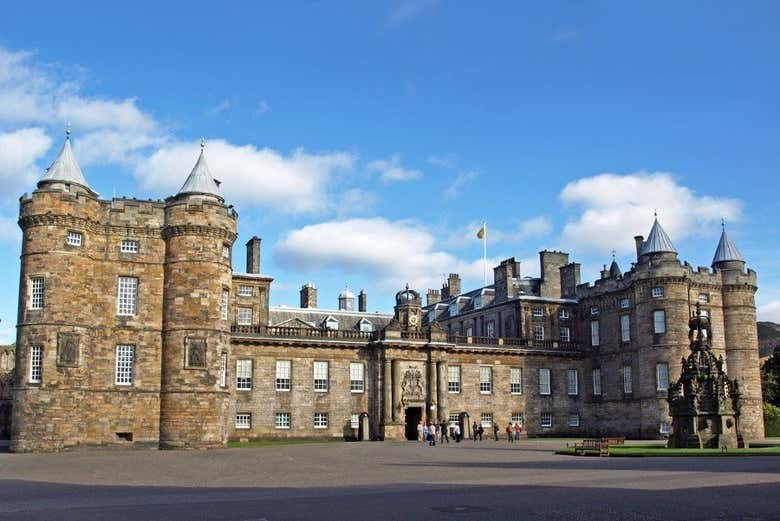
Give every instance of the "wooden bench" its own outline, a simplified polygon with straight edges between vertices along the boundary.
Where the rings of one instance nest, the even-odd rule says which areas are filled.
[[[609,456],[609,446],[623,445],[625,441],[625,437],[602,437],[604,438],[586,439],[579,443],[575,443],[574,449],[576,455],[596,454],[603,456]]]

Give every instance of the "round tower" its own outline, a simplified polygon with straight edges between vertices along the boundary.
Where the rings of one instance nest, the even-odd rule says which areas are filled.
[[[59,153],[30,196],[24,195],[20,198],[19,224],[23,233],[20,267],[19,301],[16,346],[16,371],[13,383],[14,393],[11,451],[39,451],[54,450],[88,441],[83,426],[89,407],[86,391],[98,375],[86,370],[84,347],[93,345],[96,340],[93,320],[95,288],[92,283],[93,264],[90,257],[98,255],[103,241],[97,225],[100,207],[97,194],[89,187],[72,153],[69,129],[66,139]]]
[[[764,438],[763,406],[760,371],[755,300],[755,293],[757,289],[757,277],[753,270],[745,270],[745,260],[726,232],[724,227],[712,263],[713,269],[720,274],[722,283],[722,299],[727,373],[729,378],[737,380],[741,396],[740,430],[745,440]]]
[[[200,155],[192,171],[178,194],[166,200],[163,235],[166,245],[163,299],[163,350],[160,423],[160,448],[192,448],[224,445],[227,438],[229,388],[226,377],[227,365],[230,355],[229,295],[232,277],[231,248],[236,238],[237,213],[226,204],[219,192],[219,184],[211,175],[205,160],[202,142]]]
[[[407,284],[404,290],[397,292],[396,297],[396,304],[394,308],[395,318],[404,330],[409,331],[419,331],[422,323],[422,301],[420,295],[417,291],[411,290]]]

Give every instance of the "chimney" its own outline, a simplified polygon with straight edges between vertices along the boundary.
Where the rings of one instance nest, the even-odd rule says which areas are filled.
[[[246,243],[247,255],[246,269],[247,273],[260,274],[261,258],[261,238],[254,236]]]
[[[636,249],[637,258],[637,262],[641,254],[641,250],[643,246],[644,242],[644,240],[643,236],[639,235],[634,237]]]
[[[461,279],[457,273],[450,273],[448,279],[447,283],[449,291],[449,297],[460,295],[461,293]]]
[[[561,295],[564,299],[576,296],[576,288],[580,283],[580,264],[572,262],[560,268],[561,290]]]
[[[366,292],[362,289],[361,289],[358,296],[358,311],[361,312],[367,312],[367,296]]]
[[[441,294],[439,290],[429,289],[427,291],[427,305],[429,305],[437,303],[441,301]]]
[[[315,286],[312,282],[308,282],[303,285],[300,291],[300,308],[317,308],[317,290]]]

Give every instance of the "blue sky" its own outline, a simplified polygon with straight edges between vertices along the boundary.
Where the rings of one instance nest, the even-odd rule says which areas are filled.
[[[444,273],[460,271],[467,289],[482,282],[481,245],[475,234],[482,220],[488,221],[490,263],[512,256],[522,259],[524,274],[538,274],[537,252],[544,248],[563,249],[583,265],[583,280],[593,280],[614,249],[624,270],[632,261],[633,235],[648,233],[655,209],[685,261],[709,266],[724,216],[730,233],[759,278],[759,318],[780,321],[780,245],[777,220],[780,112],[777,101],[780,40],[775,25],[780,9],[774,2],[659,2],[638,5],[616,2],[481,3],[400,0],[380,2],[289,2],[277,6],[246,2],[218,8],[213,2],[31,3],[5,5],[0,23],[0,177],[6,188],[0,196],[0,271],[7,283],[0,300],[0,342],[14,339],[20,236],[15,222],[20,194],[31,190],[62,144],[65,122],[72,121],[74,151],[90,184],[104,196],[166,197],[179,188],[197,158],[199,137],[205,136],[208,163],[241,216],[234,269],[243,270],[243,243],[255,233],[264,239],[263,271],[275,277],[271,303],[297,305],[300,284],[315,281],[323,308],[333,306],[343,284],[369,292],[369,309],[390,310],[394,291],[408,282],[421,290],[440,286]]]

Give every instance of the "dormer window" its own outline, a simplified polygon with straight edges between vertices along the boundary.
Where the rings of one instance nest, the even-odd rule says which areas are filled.
[[[359,323],[359,330],[362,332],[372,332],[373,330],[373,326],[371,322],[366,319],[362,319]]]
[[[481,308],[483,304],[482,295],[475,295],[473,299],[473,309],[477,310]]]
[[[448,312],[450,317],[457,315],[458,311],[457,301],[453,301],[448,307]]]
[[[334,330],[338,330],[339,328],[339,323],[337,319],[336,319],[332,316],[327,316],[323,321],[323,326],[325,329]]]

